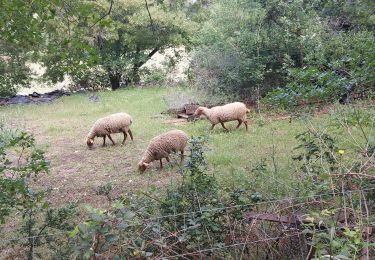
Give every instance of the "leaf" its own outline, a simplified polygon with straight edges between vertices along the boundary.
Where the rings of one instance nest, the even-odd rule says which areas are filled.
[[[73,238],[74,237],[81,231],[79,230],[78,226],[75,226],[74,231],[73,229],[70,233],[69,231],[69,237]]]

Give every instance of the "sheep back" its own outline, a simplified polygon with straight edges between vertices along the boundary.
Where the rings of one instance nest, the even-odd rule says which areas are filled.
[[[90,131],[88,135],[89,138],[92,138],[96,136],[101,137],[105,136],[112,133],[117,133],[125,131],[126,132],[129,130],[132,123],[132,117],[126,113],[116,113],[99,119],[95,122]]]
[[[152,161],[157,160],[168,157],[169,154],[173,152],[182,151],[185,149],[188,139],[188,137],[186,133],[180,130],[173,130],[166,133],[157,136],[152,139],[149,144],[147,148],[141,161],[148,163]]]
[[[208,119],[212,122],[210,123],[216,124],[220,122],[225,122],[237,120],[247,121],[246,112],[247,114],[248,110],[245,104],[241,102],[233,102],[235,103],[231,103],[221,106],[214,107],[210,109]]]

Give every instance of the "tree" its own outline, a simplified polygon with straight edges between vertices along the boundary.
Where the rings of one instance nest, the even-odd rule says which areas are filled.
[[[44,39],[43,31],[46,21],[54,16],[54,4],[57,4],[57,0],[39,0],[33,1],[31,5],[28,2],[20,0],[2,0],[0,3],[1,14],[0,19],[0,96],[7,96],[16,94],[19,87],[27,87],[31,76],[30,69],[26,66],[26,62],[30,60],[32,52],[37,52]]]
[[[209,18],[205,20],[201,30],[196,35],[195,40],[198,46],[193,59],[193,68],[196,86],[211,93],[231,99],[246,98],[257,99],[274,90],[278,97],[271,102],[286,97],[328,101],[341,98],[358,85],[367,90],[374,86],[373,67],[374,61],[374,36],[370,29],[374,27],[374,4],[369,1],[315,1],[299,0],[292,1],[282,0],[224,1],[217,1],[209,7]]]
[[[189,33],[191,26],[182,12],[170,9],[166,0],[162,3],[140,0],[132,0],[110,1],[101,0],[97,1],[72,1],[68,2],[58,10],[56,18],[48,24],[48,49],[42,58],[47,69],[46,76],[53,81],[61,80],[65,74],[78,78],[89,69],[99,66],[107,72],[113,90],[118,89],[122,84],[127,85],[132,82],[137,83],[139,79],[139,68],[157,52],[165,48],[187,43],[189,39]]]

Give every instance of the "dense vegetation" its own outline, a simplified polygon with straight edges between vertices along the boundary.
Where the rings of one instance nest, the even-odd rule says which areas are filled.
[[[216,1],[210,8],[210,17],[202,25],[197,37],[196,54],[193,63],[193,74],[199,87],[207,89],[211,93],[218,94],[222,93],[254,99],[268,94],[268,101],[276,105],[312,101],[345,99],[344,94],[351,96],[354,92],[364,94],[374,87],[374,5],[373,1],[293,1],[274,0],[270,1]]]
[[[33,76],[28,65],[30,61],[40,63],[47,69],[42,80],[56,82],[69,75],[78,89],[98,90],[109,87],[117,92],[96,92],[94,102],[84,94],[65,97],[52,105],[0,107],[0,258],[97,259],[163,258],[290,259],[302,258],[369,259],[375,255],[374,221],[375,213],[375,121],[373,104],[375,76],[375,2],[370,0],[355,1],[349,0],[238,0],[234,1],[216,0],[99,0],[93,1],[63,0],[2,0],[0,6],[0,96],[15,95],[20,88],[29,86]],[[172,162],[164,171],[150,170],[143,176],[136,172],[136,162],[152,137],[171,128],[160,113],[168,108],[168,101],[179,107],[191,101],[211,105],[232,100],[249,101],[256,104],[257,112],[252,114],[250,132],[234,130],[226,134],[220,130],[207,131],[207,121],[196,121],[177,126],[191,135],[185,165],[179,167]],[[138,88],[142,66],[159,51],[182,46],[188,51],[191,59],[187,80],[182,87]],[[124,110],[134,117],[135,142],[125,145],[87,150],[82,140],[88,129],[99,116]],[[264,109],[262,105],[286,109],[293,112],[288,122]],[[326,104],[323,115],[316,117],[304,112],[310,104]],[[167,83],[163,72],[156,70],[149,77],[150,82]],[[169,63],[172,68],[180,57],[177,51]],[[331,104],[336,101],[348,105]]]
[[[320,0],[308,1],[299,0],[293,1],[278,0],[266,1],[175,1],[63,1],[52,1],[38,0],[29,5],[23,1],[3,1],[1,7],[5,15],[1,16],[0,64],[1,72],[0,95],[14,93],[19,86],[27,86],[30,73],[24,63],[29,60],[39,61],[46,66],[45,79],[55,82],[63,79],[64,75],[70,75],[81,87],[90,87],[90,76],[94,75],[100,86],[111,86],[112,90],[139,82],[139,68],[158,51],[168,47],[184,45],[192,50],[193,58],[190,73],[194,86],[216,96],[225,94],[232,98],[236,97],[258,99],[267,95],[269,102],[284,106],[316,101],[340,100],[349,103],[354,94],[362,96],[370,95],[374,85],[374,30],[375,22],[373,1]]]

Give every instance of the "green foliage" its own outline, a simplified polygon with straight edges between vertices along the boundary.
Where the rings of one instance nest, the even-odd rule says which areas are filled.
[[[147,70],[149,69],[142,69],[140,72],[140,76],[143,78],[142,83],[143,84],[146,86],[164,86],[167,80],[165,73],[163,70],[159,69]]]
[[[53,18],[55,14],[56,4],[60,1],[56,0],[37,0],[30,4],[21,0],[2,0],[0,6],[2,13],[0,20],[0,26],[1,44],[6,43],[19,47],[30,49],[35,48],[37,44],[42,43],[44,38],[43,31],[46,20]]]
[[[36,202],[40,201],[43,196],[43,193],[35,193],[31,190],[29,182],[34,178],[37,178],[39,174],[48,172],[49,166],[49,162],[44,159],[44,151],[35,148],[35,141],[34,137],[23,131],[15,131],[15,132],[7,130],[2,126],[0,126],[0,196],[0,210],[1,208],[0,220],[3,224],[5,222],[6,218],[12,211],[12,209],[22,210],[32,208]]]
[[[108,201],[111,201],[112,199],[110,195],[112,190],[113,190],[113,186],[112,182],[109,182],[105,184],[98,187],[97,194],[100,195],[105,195],[107,197]]]
[[[204,25],[198,37],[197,41],[200,46],[194,59],[194,71],[197,76],[196,84],[200,88],[205,88],[212,93],[238,94],[244,96],[254,98],[263,94],[276,86],[283,85],[285,81],[285,64],[292,66],[302,66],[303,54],[300,50],[305,43],[310,43],[307,39],[312,34],[320,34],[321,29],[315,15],[314,4],[295,1],[287,4],[283,1],[238,1],[234,2],[220,1],[211,7],[211,17]]]
[[[31,74],[30,69],[26,66],[26,62],[28,57],[23,50],[13,45],[9,45],[6,43],[0,40],[0,97],[12,96],[15,95],[20,87],[27,87],[29,83]]]
[[[223,206],[219,194],[219,189],[215,178],[206,173],[205,168],[206,162],[204,156],[204,146],[205,139],[200,137],[192,137],[189,142],[189,148],[190,154],[185,164],[185,168],[183,182],[181,187],[168,189],[167,194],[161,205],[161,209],[162,215],[170,215],[170,217],[164,219],[162,223],[164,227],[173,232],[179,232],[179,236],[175,238],[177,243],[189,250],[196,250],[202,247],[206,247],[211,243],[217,243],[224,240],[223,233],[225,220],[223,217],[224,210],[212,210]]]
[[[265,99],[266,103],[286,109],[294,106],[307,104],[317,102],[326,102],[331,101],[343,95],[346,91],[346,87],[350,84],[350,80],[341,77],[332,71],[321,71],[315,67],[309,67],[301,69],[289,69],[289,84],[284,88],[279,88],[268,93]]]
[[[88,68],[80,70],[79,70],[73,75],[72,76],[71,74],[73,83],[69,88],[70,91],[77,91],[83,89],[93,91],[97,91],[111,87],[107,72],[100,66],[95,66],[97,67]]]
[[[301,190],[309,191],[310,194],[329,192],[332,187],[331,183],[329,182],[330,178],[330,173],[337,172],[339,163],[337,159],[338,153],[338,149],[333,138],[327,134],[320,131],[309,130],[296,136],[296,139],[300,141],[301,144],[294,148],[302,153],[294,156],[293,160],[301,162],[301,170],[298,174],[303,176],[303,178],[307,181],[303,184],[309,186],[301,188]]]
[[[30,54],[38,52],[45,39],[44,29],[46,21],[53,18],[55,14],[55,5],[57,1],[41,0],[34,1],[30,4],[21,0],[5,0],[0,2],[0,8],[2,11],[0,18],[0,97],[5,96],[10,96],[15,95],[20,87],[28,87],[30,79],[31,73],[30,69],[26,66],[26,62],[31,60]]]
[[[309,214],[309,219],[311,220],[318,221],[327,226],[327,231],[323,232],[317,228],[315,224],[306,225],[305,233],[312,237],[310,244],[316,248],[315,254],[316,260],[328,255],[333,258],[346,259],[357,259],[361,257],[363,253],[362,249],[373,247],[374,243],[367,242],[362,236],[362,232],[359,226],[353,228],[345,227],[340,229],[337,225],[338,209],[325,209],[321,211]],[[337,235],[338,231],[342,234]]]
[[[9,216],[21,212],[22,220],[18,230],[18,234],[27,239],[21,239],[16,242],[27,248],[27,259],[33,259],[36,248],[42,245],[47,245],[59,253],[63,242],[55,236],[54,231],[68,230],[72,228],[71,218],[75,213],[75,208],[72,204],[61,208],[50,208],[46,200],[47,190],[37,190],[32,187],[32,182],[37,180],[40,175],[49,171],[49,162],[45,160],[44,151],[40,150],[35,147],[35,140],[33,136],[23,131],[15,130],[17,131],[8,130],[4,127],[0,125],[0,218],[1,224],[8,223]],[[61,232],[58,237],[63,237]]]
[[[107,2],[103,1],[90,2],[74,1],[68,4],[69,8],[61,10],[61,14],[48,24],[48,31],[50,39],[47,51],[42,59],[47,68],[46,76],[53,81],[61,80],[65,73],[76,78],[81,74],[80,70],[87,70],[98,65],[104,68],[113,89],[119,88],[120,86],[139,81],[139,68],[158,51],[167,47],[180,45],[187,41],[190,27],[183,13],[177,10],[171,10],[166,3],[147,5],[142,0],[132,1],[127,0]],[[64,18],[69,17],[67,22]]]
[[[225,94],[229,99],[248,98],[257,99],[264,96],[271,91],[265,100],[274,105],[291,108],[297,104],[338,100],[345,94],[351,96],[367,96],[374,85],[374,35],[369,28],[373,28],[373,14],[366,8],[373,9],[374,5],[367,1],[351,3],[342,0],[337,7],[336,1],[286,1],[282,0],[262,1],[218,1],[210,6],[210,18],[205,21],[200,32],[195,38],[197,46],[193,59],[192,66],[195,79],[194,83],[197,88],[206,90],[209,94],[220,95]],[[355,85],[354,90],[349,90],[351,83]],[[351,25],[345,28],[347,22]]]

